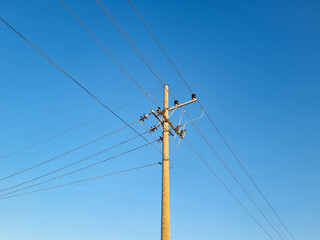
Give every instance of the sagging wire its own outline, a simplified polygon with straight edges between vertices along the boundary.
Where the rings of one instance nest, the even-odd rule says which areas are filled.
[[[170,149],[171,150],[176,149],[180,144],[181,140],[180,136],[179,139],[179,140],[177,144],[175,144],[177,145]]]
[[[204,114],[204,110],[202,108],[202,115],[201,113],[200,117],[194,119],[189,121],[185,122],[185,124],[184,124],[182,129],[185,129],[186,124],[192,122],[196,121],[202,118]],[[186,113],[186,112],[183,108],[183,112]]]
[[[144,127],[140,120],[137,122],[139,122],[142,128],[149,131],[151,129],[149,128]]]
[[[154,125],[153,127],[147,128],[143,126],[142,122],[147,119],[150,114],[152,114],[152,112],[148,114],[143,114],[138,121],[140,123],[141,127],[148,131],[156,141],[160,144],[160,141],[154,136],[153,132],[158,129],[159,125],[161,128],[162,130],[161,122],[162,124],[163,120],[161,118],[158,125]],[[160,151],[158,148],[157,149]]]
[[[177,135],[176,133],[174,136],[174,138],[170,139],[169,142],[174,141],[176,139]]]
[[[153,97],[152,95],[148,93],[148,97],[158,101],[163,101],[163,99]]]
[[[181,123],[184,110],[181,111],[181,112],[179,121],[178,126],[181,126]],[[175,149],[179,146],[181,141],[181,137],[179,135],[179,140],[177,145],[170,149],[171,150]],[[176,132],[174,138],[169,141],[171,141],[175,139],[178,134]]]
[[[151,135],[154,139],[158,140],[157,139],[153,134],[154,133],[150,132]],[[160,146],[161,146],[161,145],[160,141],[157,141]]]
[[[173,162],[169,159],[168,159],[171,164],[171,166],[169,166],[169,169],[172,169],[173,167]]]

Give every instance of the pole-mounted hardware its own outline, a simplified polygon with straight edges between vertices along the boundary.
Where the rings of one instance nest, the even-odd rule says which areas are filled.
[[[144,113],[143,116],[140,117],[140,121],[142,121],[142,122],[146,119],[147,119],[149,114],[145,115]]]
[[[181,124],[175,125],[170,121],[170,117],[169,112],[185,106],[189,104],[193,103],[197,101],[196,95],[193,93],[191,97],[191,100],[180,104],[178,100],[174,100],[174,106],[169,108],[169,89],[168,85],[164,85],[164,89],[163,110],[159,107],[156,108],[156,111],[152,110],[150,114],[144,115],[141,116],[139,121],[141,125],[143,121],[147,119],[149,115],[151,114],[158,120],[159,124],[154,126],[148,129],[150,133],[154,138],[153,132],[157,130],[160,125],[162,128],[162,136],[158,139],[156,139],[158,143],[162,142],[162,162],[158,163],[162,165],[162,185],[161,222],[161,240],[170,240],[170,221],[169,186],[169,168],[170,170],[169,162],[171,162],[169,158],[169,135],[175,136],[179,136],[179,142],[177,145],[178,147],[180,140],[184,138],[186,133],[185,127],[186,123],[183,127]]]
[[[186,131],[185,129],[182,129],[182,125],[178,125],[176,126],[169,120],[169,116],[166,116],[165,111],[165,110],[170,111],[175,110],[179,108],[183,107],[189,104],[193,103],[197,101],[196,95],[193,93],[191,97],[193,99],[192,100],[179,104],[179,100],[178,102],[177,98],[174,102],[174,106],[163,110],[159,107],[157,107],[156,112],[153,110],[151,111],[152,115],[154,115],[162,126],[165,124],[163,123],[168,123],[171,128],[169,131],[170,135],[174,136],[174,135],[171,130],[181,138],[183,139],[185,135]],[[160,117],[158,116],[162,116],[162,120]]]

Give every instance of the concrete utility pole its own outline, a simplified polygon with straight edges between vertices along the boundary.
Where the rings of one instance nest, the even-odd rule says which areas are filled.
[[[163,142],[162,165],[162,204],[161,227],[161,240],[170,240],[170,213],[169,190],[169,126],[170,128],[168,121],[165,120],[163,123]],[[164,101],[162,115],[164,119],[169,119],[168,109],[169,93],[169,89],[168,85],[164,85]]]
[[[174,102],[174,107],[169,108],[169,89],[168,85],[164,85],[164,100],[163,109],[157,108],[156,112],[152,110],[152,114],[157,118],[159,122],[163,127],[163,135],[161,139],[163,143],[162,162],[162,203],[161,226],[161,240],[170,240],[170,216],[169,179],[169,135],[178,135],[182,140],[186,131],[181,125],[175,126],[169,119],[169,112],[176,109],[197,101],[195,94],[192,94],[192,100],[179,104],[177,99]],[[144,115],[141,119],[141,122],[148,117]],[[153,131],[158,128],[156,126],[150,129]],[[158,117],[162,115],[162,119]]]

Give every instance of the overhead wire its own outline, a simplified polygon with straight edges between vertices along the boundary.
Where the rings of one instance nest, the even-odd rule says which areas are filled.
[[[79,160],[66,165],[44,174],[20,183],[3,189],[0,189],[0,193],[26,184],[42,178],[50,175],[65,169],[80,163],[85,161],[91,158],[99,155],[112,149],[122,145],[135,139],[139,137],[140,136],[135,136],[133,137],[128,139],[110,147],[106,148],[101,151],[98,152]],[[143,135],[149,132],[147,131],[143,133],[141,134]]]
[[[156,78],[162,85],[163,86],[165,85],[164,81],[163,81],[151,66],[141,52],[136,46],[129,38],[121,26],[113,17],[111,13],[106,7],[102,1],[98,0],[95,0],[106,15],[116,27],[118,30],[129,44],[142,60],[148,68]],[[95,38],[97,42],[101,45],[101,44],[91,33],[86,27],[82,24],[91,35]],[[173,95],[171,91],[169,91],[169,94],[175,98],[173,99],[176,99]],[[173,167],[173,162],[169,159],[169,160]],[[179,142],[177,146],[179,145],[180,141],[180,139],[179,138]],[[154,138],[155,138],[153,134],[151,133],[153,137]],[[74,14],[73,15],[78,19]],[[70,9],[67,10],[71,11]],[[161,124],[160,127],[162,128]],[[61,0],[60,0],[61,2],[63,1]],[[81,23],[79,20],[78,21]]]
[[[81,88],[89,95],[99,103],[105,108],[107,109],[116,117],[138,135],[140,136],[140,133],[131,126],[121,117],[100,100],[92,93],[79,82],[70,75],[52,60],[27,39],[14,28],[7,22],[2,18],[0,16],[0,20],[5,24],[31,46],[61,71],[75,83]],[[144,91],[138,83],[132,78],[131,78],[149,98],[150,100],[150,95]],[[116,61],[111,54],[109,54],[116,63],[126,72],[122,66]],[[145,141],[149,143],[147,139],[142,136],[141,136]],[[152,145],[157,151],[159,151],[156,147]],[[151,101],[155,104],[153,100],[151,98]]]
[[[238,163],[244,171],[261,196],[270,208],[281,224],[286,230],[294,240],[295,240],[294,236],[293,235],[289,230],[283,221],[279,216],[275,210],[260,189],[247,170],[244,165],[237,156],[234,152],[229,144],[225,138],[215,124],[210,116],[204,108],[198,98],[198,103],[201,108],[221,138]],[[179,76],[191,93],[194,93],[189,85],[175,65],[162,46],[155,36],[142,17],[136,8],[130,0],[128,0],[129,3],[136,13],[150,34],[164,54]]]
[[[140,90],[144,92],[154,104],[156,107],[157,105],[154,101],[150,96],[150,94],[145,91],[142,87],[129,73],[115,58],[106,48],[97,38],[86,26],[74,13],[65,3],[64,1],[60,0],[59,0],[64,6],[72,15],[85,29],[94,39],[103,49],[111,58],[122,70],[135,84],[137,86],[141,89]]]
[[[249,199],[253,204],[255,207],[263,217],[270,225],[279,236],[280,238],[284,240],[284,238],[280,232],[274,225],[271,221],[266,215],[259,205],[254,199],[253,197],[245,186],[243,185],[235,174],[228,165],[223,159],[218,152],[214,149],[212,145],[204,134],[196,124],[194,121],[191,121],[191,122],[196,129],[200,134],[201,136],[206,142],[210,148],[217,157],[224,167],[229,173],[236,182],[238,185]],[[186,111],[184,112],[186,115],[190,120],[190,117]]]
[[[185,140],[186,142],[198,157],[205,165],[210,171],[217,179],[223,186],[232,196],[244,210],[264,232],[268,235],[270,239],[274,239],[273,238],[270,234],[260,223],[250,212],[240,200],[236,196],[231,190],[224,182],[214,171],[210,166],[193,146],[186,138]]]
[[[0,198],[1,200],[5,199],[12,198],[20,196],[34,193],[48,190],[62,187],[79,183],[93,180],[117,174],[128,172],[136,170],[153,166],[159,164],[159,162],[154,163],[137,167],[124,170],[120,171],[93,177],[67,183],[44,188],[18,194],[2,197]]]
[[[104,6],[102,6],[103,2],[99,0],[96,0],[96,1],[101,8],[108,17],[120,32],[130,45],[135,51],[143,61],[146,65],[160,82],[160,83],[164,84],[162,80],[159,77],[154,71],[153,69],[144,57],[143,57],[141,53],[137,48],[134,43],[132,43],[122,29],[122,28],[113,18],[109,10]],[[188,117],[190,120],[190,122],[194,121],[188,115]],[[173,96],[172,92],[168,92],[175,98],[173,99],[177,99]],[[180,137],[179,139],[179,143],[176,145],[178,146],[180,142]],[[203,111],[201,117],[202,117],[204,110]]]
[[[99,102],[110,111],[123,122],[126,124],[128,124],[127,123],[110,109],[98,99],[90,92],[85,88],[78,82],[69,75],[61,68],[45,55],[30,42],[26,39],[19,33],[6,22],[1,18],[0,19],[1,20],[7,25],[21,37],[26,41],[34,48],[50,61],[52,63],[68,76],[70,78],[78,85],[83,89],[91,96]],[[141,136],[138,132],[131,127],[130,128],[134,131],[140,136]],[[148,95],[143,89],[140,90],[142,90]],[[74,14],[73,15],[78,19]],[[62,0],[61,2],[63,3]],[[83,26],[85,27],[84,24]],[[145,140],[147,141],[146,138]]]
[[[86,26],[75,14],[62,0],[59,0],[64,6],[72,15],[84,28],[93,38],[102,48],[112,59],[123,71],[135,84],[135,85],[139,87],[141,91],[143,91],[149,98],[156,107],[158,106],[154,101],[152,98],[141,86],[129,73],[115,58],[97,38]],[[164,84],[161,79],[158,77],[157,79],[161,82],[162,82],[162,86],[164,86]],[[156,150],[160,152],[158,148],[152,145]],[[155,74],[154,70],[153,73]],[[132,47],[134,47],[133,44]],[[141,56],[143,55],[138,55]],[[146,138],[145,140],[147,141]],[[145,62],[146,64],[146,61]]]
[[[152,141],[154,142],[146,143],[144,144],[121,153],[105,159],[91,164],[81,168],[79,168],[70,172],[60,175],[57,176],[31,185],[3,194],[0,195],[0,199],[1,198],[5,196],[31,188],[48,182],[68,176],[75,173],[79,172],[97,165],[108,161],[121,156],[137,150],[152,144],[153,143],[157,141]]]
[[[146,59],[142,54],[131,40],[130,41],[127,35],[122,28],[119,23],[117,23],[115,19],[112,16],[110,12],[106,7],[102,1],[98,0],[96,0],[97,4],[98,4],[105,14],[111,21],[116,27],[133,49],[138,55],[142,60],[148,68],[163,86],[164,85],[166,84],[163,81],[151,66]]]
[[[59,133],[49,137],[43,139],[37,142],[31,144],[27,146],[16,150],[2,156],[0,156],[0,160],[22,152],[38,145],[46,142],[56,138],[70,132],[75,130],[86,125],[104,117],[111,113],[109,112],[105,112],[107,113],[102,114],[91,119],[81,123],[77,125],[67,129]],[[144,96],[135,99],[118,107],[112,110],[115,111],[119,110],[121,109],[136,102],[141,100],[146,97],[146,95],[142,95]],[[162,87],[160,88],[150,92],[150,94],[162,89]]]
[[[202,118],[203,116],[204,111],[202,109],[202,113],[199,117],[185,122],[183,126],[183,129],[185,129],[185,128],[188,123],[196,121]],[[186,111],[184,110],[183,110],[184,112]]]
[[[67,151],[63,153],[49,159],[36,164],[32,166],[28,167],[24,169],[0,178],[0,182],[4,180],[12,177],[30,170],[45,164],[71,153],[82,148],[100,140],[101,140],[126,128],[128,127],[126,126],[125,126],[118,129],[108,133],[100,137],[81,145],[77,147]],[[135,121],[131,123],[128,125],[130,126],[138,121]]]
[[[144,25],[145,26],[152,37],[156,42],[162,51],[165,55],[166,57],[172,65],[181,78],[183,79],[182,75],[180,74],[178,70],[173,63],[167,54],[164,50],[161,45],[148,26],[135,7],[130,0],[128,0],[128,1],[140,19]],[[184,81],[186,85],[192,93],[193,93],[190,87],[185,80]]]

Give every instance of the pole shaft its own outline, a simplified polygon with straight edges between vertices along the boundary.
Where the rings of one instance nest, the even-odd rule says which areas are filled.
[[[169,126],[168,122],[165,121],[163,125],[163,143],[162,166],[162,203],[161,226],[161,240],[170,240],[170,215],[169,192]],[[165,117],[165,119],[168,119],[169,117],[168,111],[169,91],[168,85],[165,85],[164,90],[164,97],[163,114]]]

